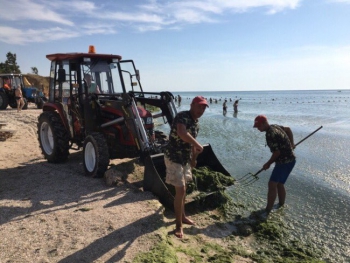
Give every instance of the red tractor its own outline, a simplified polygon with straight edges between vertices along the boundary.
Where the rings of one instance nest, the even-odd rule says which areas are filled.
[[[165,184],[165,167],[163,150],[167,143],[167,136],[160,131],[155,130],[154,119],[159,118],[163,120],[156,123],[171,125],[177,113],[174,102],[174,96],[169,92],[144,92],[141,85],[139,72],[135,67],[133,60],[122,60],[121,56],[109,54],[96,54],[91,47],[88,53],[65,53],[51,54],[46,56],[51,62],[49,92],[49,100],[43,104],[43,111],[38,118],[38,137],[42,151],[48,162],[59,163],[67,160],[70,149],[78,150],[83,148],[83,163],[85,174],[92,177],[102,177],[107,169],[111,159],[140,157],[145,167],[143,186],[144,190],[153,192],[165,206],[172,207],[174,201],[174,197],[169,190],[172,186]],[[216,157],[210,145],[205,145],[203,153],[198,156],[197,167],[205,166],[229,176],[231,176],[220,163]]]
[[[161,132],[155,130],[154,118],[162,118],[163,122],[171,124],[176,114],[176,110],[172,94],[168,92],[144,92],[141,85],[139,72],[132,60],[122,60],[122,56],[110,54],[98,54],[94,52],[94,48],[90,47],[88,53],[64,53],[52,54],[45,56],[51,61],[50,74],[49,98],[43,107],[43,111],[38,118],[38,137],[43,154],[48,161],[54,163],[64,162],[68,159],[70,149],[78,150],[83,148],[83,164],[86,176],[101,177],[107,169],[110,159],[123,158],[145,157],[157,153],[161,153],[167,142],[166,136]]]

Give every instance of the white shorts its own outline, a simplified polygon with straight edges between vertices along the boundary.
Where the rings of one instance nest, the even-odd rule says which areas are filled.
[[[166,167],[166,183],[169,184],[173,185],[178,187],[185,186],[187,182],[192,181],[192,177],[191,166],[188,162],[186,165],[182,165],[178,163],[175,163],[170,160],[165,156],[164,155],[164,159]]]

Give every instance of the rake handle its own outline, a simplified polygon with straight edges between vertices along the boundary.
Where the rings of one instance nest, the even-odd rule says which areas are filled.
[[[296,144],[294,145],[295,147],[311,136],[315,133],[322,128],[324,127],[322,126],[320,126],[320,127],[311,133]]]
[[[263,171],[265,170],[263,168],[259,170],[259,171],[252,175],[255,177]]]

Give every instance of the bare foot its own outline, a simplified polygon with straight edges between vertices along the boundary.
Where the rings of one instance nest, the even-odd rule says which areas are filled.
[[[190,219],[186,217],[184,217],[183,216],[182,223],[190,225],[195,225],[195,222]]]
[[[178,238],[182,238],[183,236],[183,230],[180,226],[180,228],[176,228],[174,232],[174,235]]]

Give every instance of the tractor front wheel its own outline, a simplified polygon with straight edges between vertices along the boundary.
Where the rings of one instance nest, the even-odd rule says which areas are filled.
[[[109,153],[107,144],[104,135],[100,133],[94,132],[86,137],[83,148],[83,152],[84,158],[83,162],[85,174],[92,177],[102,177],[107,169],[109,162]]]

